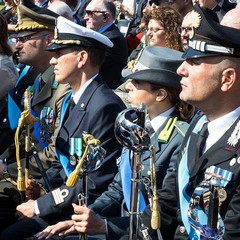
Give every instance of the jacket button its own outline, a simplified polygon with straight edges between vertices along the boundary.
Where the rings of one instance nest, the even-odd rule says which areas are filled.
[[[186,230],[184,226],[180,226],[179,230],[181,234],[182,233],[185,233]]]
[[[7,118],[4,118],[3,121],[4,123],[7,122]]]

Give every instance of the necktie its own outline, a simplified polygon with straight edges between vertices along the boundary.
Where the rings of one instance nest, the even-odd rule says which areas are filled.
[[[71,97],[69,103],[69,112],[68,110],[70,116],[70,114],[76,104],[75,103],[73,99],[73,97]]]
[[[205,122],[202,127],[198,134],[197,145],[198,156],[200,157],[202,154],[204,146],[205,146],[206,140],[209,134],[208,129],[208,122]]]
[[[150,136],[155,132],[153,128],[150,120],[149,115],[147,115],[145,119],[145,128],[149,135]]]

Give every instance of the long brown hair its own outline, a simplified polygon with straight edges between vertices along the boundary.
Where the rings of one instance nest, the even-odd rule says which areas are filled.
[[[156,8],[153,8],[150,12],[145,15],[144,14],[143,20],[144,26],[147,26],[150,20],[153,19],[159,22],[163,27],[165,31],[166,39],[166,47],[177,50],[181,50],[181,38],[177,31],[178,27],[181,27],[182,19],[182,17],[179,12],[175,9],[171,7],[165,6],[160,6]]]
[[[5,18],[1,13],[0,15],[0,30],[1,28],[0,35],[0,53],[3,54],[4,54],[8,56],[12,56],[13,53],[11,48],[9,44],[8,43],[8,24]]]

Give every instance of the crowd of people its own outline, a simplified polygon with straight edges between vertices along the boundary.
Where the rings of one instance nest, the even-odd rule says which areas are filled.
[[[240,166],[240,101],[238,97],[240,86],[240,2],[227,0],[114,0],[3,0],[5,6],[0,12],[0,78],[2,83],[0,91],[0,240],[62,239],[69,240],[85,239],[100,240],[140,239],[144,240],[213,239],[238,240],[240,233],[239,182]],[[122,18],[128,23],[123,35],[118,23]]]

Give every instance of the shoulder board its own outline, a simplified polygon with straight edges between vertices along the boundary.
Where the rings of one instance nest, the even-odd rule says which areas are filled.
[[[189,125],[190,124],[184,121],[178,121],[176,116],[175,118],[174,118],[170,118],[167,123],[163,130],[160,133],[158,137],[158,141],[161,142],[167,143],[171,136],[174,130],[174,128],[184,137],[188,129]]]
[[[184,137],[185,137],[185,135],[188,129],[190,124],[184,121],[177,121],[175,124],[175,126],[178,132]]]

